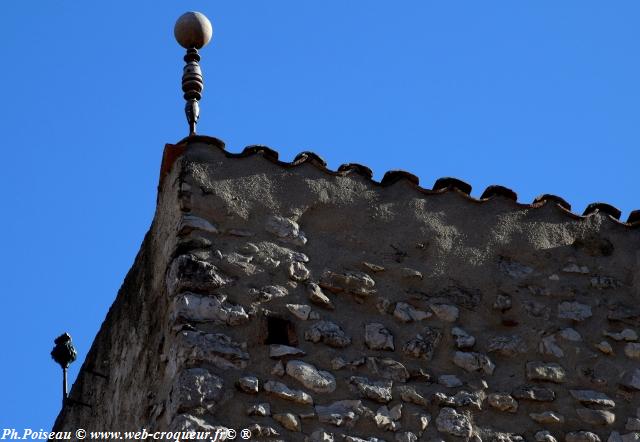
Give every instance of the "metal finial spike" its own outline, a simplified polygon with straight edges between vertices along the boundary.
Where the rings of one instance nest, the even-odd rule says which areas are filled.
[[[67,392],[67,370],[70,364],[76,360],[77,352],[73,345],[71,337],[68,333],[64,333],[54,340],[55,345],[51,353],[53,360],[60,365],[63,371],[63,399],[62,403],[64,407],[68,395]]]
[[[183,71],[182,82],[182,88],[186,102],[185,109],[186,118],[189,124],[189,135],[194,135],[196,132],[196,127],[199,117],[199,100],[201,99],[204,86],[202,72],[199,64],[200,58],[198,50],[208,44],[211,39],[212,33],[212,27],[210,21],[202,14],[198,12],[187,12],[180,17],[177,21],[174,30],[174,34],[176,39],[180,45],[187,49],[184,59],[186,63]]]

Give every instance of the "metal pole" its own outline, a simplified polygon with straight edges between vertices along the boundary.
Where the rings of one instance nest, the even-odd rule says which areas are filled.
[[[66,401],[66,400],[68,396],[67,391],[67,368],[63,368],[63,397],[62,404],[64,408]]]

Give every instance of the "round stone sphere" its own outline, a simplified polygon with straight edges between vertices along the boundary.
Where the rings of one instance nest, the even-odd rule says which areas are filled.
[[[211,23],[205,15],[199,12],[194,12],[190,11],[180,16],[176,22],[174,29],[174,35],[178,43],[186,49],[193,48],[199,49],[208,44],[211,39],[213,31]]]

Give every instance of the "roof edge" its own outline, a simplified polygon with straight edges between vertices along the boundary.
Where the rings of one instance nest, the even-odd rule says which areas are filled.
[[[588,205],[582,215],[572,212],[570,204],[561,197],[551,194],[543,194],[536,197],[531,204],[517,202],[517,193],[506,187],[498,185],[490,185],[485,189],[480,198],[470,196],[472,186],[461,180],[450,177],[440,178],[436,180],[432,189],[421,187],[417,176],[402,170],[391,170],[386,172],[380,182],[374,180],[371,169],[360,164],[354,163],[343,164],[335,171],[328,169],[327,164],[320,156],[313,152],[304,151],[298,154],[292,162],[286,162],[280,161],[278,152],[268,146],[260,145],[251,145],[246,147],[239,153],[228,152],[223,141],[214,137],[199,135],[194,135],[183,138],[176,144],[166,144],[163,154],[158,188],[160,192],[165,176],[169,174],[175,162],[185,151],[189,144],[198,143],[210,145],[223,151],[227,158],[243,158],[258,155],[283,168],[293,168],[307,163],[332,176],[343,176],[353,173],[358,174],[375,186],[388,187],[403,181],[421,193],[429,195],[442,194],[446,192],[455,192],[467,200],[478,203],[482,203],[497,198],[502,198],[512,201],[518,208],[539,208],[548,204],[553,204],[564,214],[574,219],[586,219],[598,214],[603,214],[610,220],[619,225],[634,228],[640,227],[640,210],[634,210],[630,213],[626,222],[620,221],[621,211],[617,208],[604,202],[595,202]]]

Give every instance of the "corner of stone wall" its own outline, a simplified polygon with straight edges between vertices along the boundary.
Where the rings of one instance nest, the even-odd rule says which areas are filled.
[[[58,416],[53,427],[54,431],[72,431],[78,428],[100,431],[119,431],[153,427],[165,398],[157,396],[163,392],[162,385],[165,375],[165,366],[158,357],[164,346],[169,311],[165,285],[165,272],[158,269],[166,269],[175,248],[177,228],[188,200],[181,188],[181,159],[165,178],[159,191],[155,216],[132,266],[126,277],[95,338],[69,394],[69,399]]]

